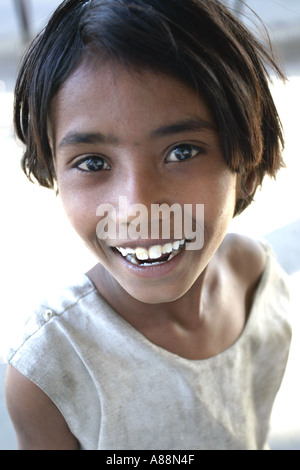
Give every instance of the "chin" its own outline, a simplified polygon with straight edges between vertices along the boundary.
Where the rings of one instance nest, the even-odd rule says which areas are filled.
[[[182,297],[190,290],[191,286],[189,284],[184,288],[180,282],[180,286],[176,286],[174,282],[171,286],[167,286],[160,282],[159,285],[153,285],[149,284],[140,288],[136,286],[122,286],[125,291],[133,298],[139,302],[151,305],[157,305],[162,304],[171,303],[176,301]]]

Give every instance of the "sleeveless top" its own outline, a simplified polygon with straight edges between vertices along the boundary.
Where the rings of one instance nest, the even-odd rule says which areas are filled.
[[[272,253],[267,248],[267,263],[253,301],[249,317],[242,333],[233,345],[220,354],[204,360],[188,360],[153,344],[129,324],[106,303],[87,276],[80,277],[77,282],[51,297],[49,301],[42,303],[28,321],[16,347],[10,349],[7,362],[40,387],[56,405],[64,417],[71,431],[85,450],[172,450],[263,449],[267,440],[269,421],[273,403],[285,370],[291,338],[290,324],[287,318],[288,304],[288,292],[285,276]]]

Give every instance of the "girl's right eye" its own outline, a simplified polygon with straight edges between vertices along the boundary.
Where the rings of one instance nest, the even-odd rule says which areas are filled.
[[[97,156],[90,156],[83,159],[82,159],[77,163],[76,163],[75,167],[82,171],[89,172],[94,172],[106,170],[110,170],[111,168],[109,164],[101,157]]]

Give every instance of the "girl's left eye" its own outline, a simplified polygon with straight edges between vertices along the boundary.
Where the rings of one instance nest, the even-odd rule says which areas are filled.
[[[171,150],[168,154],[166,160],[168,163],[171,162],[175,162],[184,161],[192,158],[196,155],[198,154],[202,154],[206,151],[202,148],[191,144],[180,144]]]
[[[101,171],[106,170],[110,170],[111,168],[109,164],[101,157],[95,156],[90,156],[80,160],[75,166],[82,171],[91,172]]]

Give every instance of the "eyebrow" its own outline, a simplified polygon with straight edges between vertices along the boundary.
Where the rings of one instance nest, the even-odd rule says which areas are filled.
[[[207,129],[216,132],[217,128],[211,123],[205,120],[198,118],[190,118],[192,119],[187,119],[154,129],[150,134],[154,138],[158,138],[170,135],[178,134],[189,131],[199,131]],[[120,140],[116,136],[110,135],[106,136],[99,132],[71,132],[65,135],[57,147],[58,150],[66,146],[74,146],[82,144],[119,144]]]
[[[207,129],[216,132],[218,128],[211,123],[205,120],[198,118],[193,118],[189,119],[185,119],[176,123],[161,127],[152,131],[151,134],[154,137],[164,137],[164,136],[176,134],[189,131],[199,131]]]
[[[110,143],[117,143],[120,141],[115,137],[110,135],[106,136],[99,132],[94,133],[84,132],[71,132],[66,134],[60,142],[57,147],[58,150],[66,146],[75,146],[81,144],[89,144]]]

